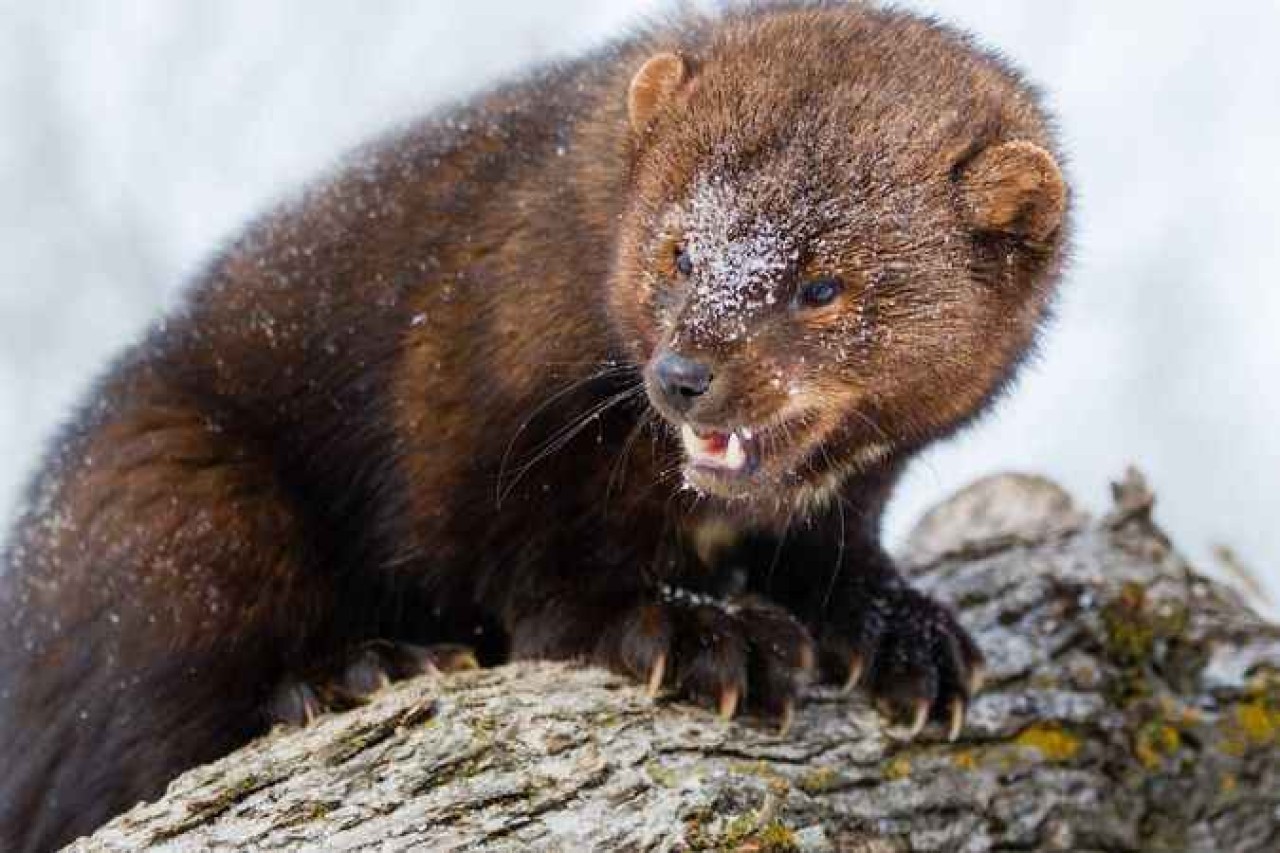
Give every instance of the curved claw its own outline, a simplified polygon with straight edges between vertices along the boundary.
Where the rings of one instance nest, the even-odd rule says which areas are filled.
[[[298,682],[291,682],[280,685],[276,690],[268,707],[268,714],[272,722],[287,726],[305,727],[311,725],[325,710],[319,697],[310,685]]]
[[[817,654],[812,644],[807,643],[801,647],[798,665],[798,669],[807,677],[812,675],[817,670]]]
[[[740,697],[740,692],[738,688],[734,687],[729,687],[722,691],[719,698],[718,708],[718,712],[721,718],[727,721],[733,718],[736,712]]]
[[[969,696],[973,697],[981,690],[985,683],[986,679],[986,671],[985,666],[981,663],[975,663],[969,675],[967,687]]]
[[[948,709],[948,719],[947,740],[954,743],[959,737],[963,728],[967,709],[965,701],[961,698],[957,697],[952,699]]]
[[[784,737],[788,735],[794,722],[795,712],[795,702],[792,700],[787,700],[783,707],[780,717],[778,729],[778,737]]]
[[[302,703],[302,712],[304,720],[303,725],[309,726],[323,713],[323,709],[318,700],[314,696],[308,695],[303,698]]]
[[[646,689],[647,695],[651,698],[655,698],[661,689],[665,675],[666,665],[666,653],[658,655],[651,669],[647,680]]]
[[[439,644],[425,647],[411,646],[403,646],[402,650],[407,653],[414,666],[416,674],[426,675],[436,677],[442,674],[476,670],[481,667],[473,650],[466,646],[451,644]]]
[[[930,706],[929,700],[925,699],[920,699],[915,702],[913,718],[911,723],[907,730],[907,735],[908,739],[915,739],[923,730],[928,721]]]
[[[843,693],[848,693],[854,690],[860,682],[864,671],[864,662],[861,655],[854,653],[850,658],[848,675],[842,689]]]
[[[481,666],[474,652],[468,649],[455,653],[445,662],[437,662],[437,667],[446,672],[459,672],[480,670]]]

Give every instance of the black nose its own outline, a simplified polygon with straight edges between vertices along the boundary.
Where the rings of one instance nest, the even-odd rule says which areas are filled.
[[[653,363],[652,370],[655,379],[668,403],[682,412],[692,405],[693,400],[706,392],[710,386],[712,379],[712,374],[709,366],[669,351],[660,354]]]

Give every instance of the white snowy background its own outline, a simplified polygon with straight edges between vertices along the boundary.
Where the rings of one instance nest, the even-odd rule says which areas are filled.
[[[1146,471],[1160,494],[1159,518],[1199,563],[1211,569],[1210,545],[1228,542],[1280,594],[1280,340],[1280,5],[1272,0],[1012,2],[989,0],[919,0],[905,4],[962,25],[1003,50],[1047,90],[1062,126],[1078,200],[1078,256],[1044,355],[996,417],[918,463],[891,509],[890,534],[897,539],[924,507],[977,475],[1003,469],[1045,471],[1096,508],[1104,505],[1106,484],[1133,461]],[[373,132],[476,89],[529,63],[593,46],[640,15],[668,7],[652,0],[384,0],[380,3],[138,0],[47,2],[0,0],[0,517],[8,517],[47,437],[111,354],[136,337],[210,252],[253,215]]]

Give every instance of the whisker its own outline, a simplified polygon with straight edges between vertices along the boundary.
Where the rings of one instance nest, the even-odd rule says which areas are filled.
[[[849,410],[861,421],[872,428],[887,443],[891,445],[895,442],[890,434],[872,418],[855,408]]]
[[[774,553],[767,571],[764,586],[766,594],[772,594],[772,584],[775,573],[780,561],[782,552],[796,512],[794,504],[787,514],[787,518],[777,542]]]
[[[825,614],[836,586],[837,581],[843,569],[843,560],[846,544],[845,508],[850,508],[846,499],[837,492],[836,497],[839,504],[836,509],[840,523],[840,539],[835,562],[825,594],[819,609],[820,614]]]
[[[495,491],[496,502],[500,507],[503,497],[502,482],[513,450],[520,437],[540,413],[562,398],[593,381],[634,369],[630,365],[610,364],[582,378],[573,381],[538,404],[521,422],[514,432],[505,449],[500,462]]]
[[[521,420],[520,427],[516,428],[502,453],[502,460],[498,465],[498,479],[494,486],[494,497],[499,507],[509,490],[504,491],[502,484],[512,453],[521,437],[539,415],[554,403],[592,382],[632,370],[632,365],[606,363],[603,368],[572,382],[541,402]],[[639,387],[640,380],[636,380]]]
[[[895,446],[895,439],[879,424],[863,412],[853,409],[853,413],[865,423],[873,428],[890,447]],[[922,454],[916,457],[930,473],[937,486],[941,486],[942,480],[936,467],[926,454]]]
[[[504,487],[500,479],[496,505],[500,507],[526,473],[542,461],[562,448],[606,411],[616,405],[633,398],[643,391],[643,385],[638,383],[632,387],[609,397],[594,406],[576,420],[562,428],[533,451],[534,455],[517,469]]]
[[[680,494],[673,489],[664,504],[662,529],[658,541],[655,546],[654,554],[648,569],[648,580],[653,581],[663,579],[666,574],[660,570],[660,564],[666,551],[666,547],[673,538],[668,535],[674,524],[674,516],[673,505]]]
[[[616,480],[620,487],[625,479],[625,461],[636,441],[655,416],[653,409],[647,409],[627,436],[611,470],[606,486],[603,512],[607,516],[609,500]]]

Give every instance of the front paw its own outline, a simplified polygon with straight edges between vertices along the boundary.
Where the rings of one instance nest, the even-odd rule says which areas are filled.
[[[662,595],[621,612],[600,637],[593,654],[595,661],[644,682],[653,696],[666,687],[689,699],[716,708],[722,717],[731,719],[740,707],[777,721],[784,732],[789,728],[800,689],[807,683],[815,667],[814,645],[807,630],[784,609],[753,596],[724,601],[678,589],[665,589]]]
[[[819,642],[824,678],[847,688],[863,687],[895,716],[906,715],[908,737],[917,736],[930,719],[944,725],[949,739],[954,741],[960,733],[970,699],[980,688],[984,672],[983,656],[972,639],[947,608],[911,588],[876,589],[844,607],[839,617],[823,625]]]
[[[446,644],[424,646],[376,639],[356,645],[335,659],[326,661],[300,676],[287,676],[274,690],[263,708],[268,725],[306,726],[323,713],[348,710],[367,702],[371,696],[391,683],[417,676],[469,670],[478,667],[474,653],[466,646]]]

